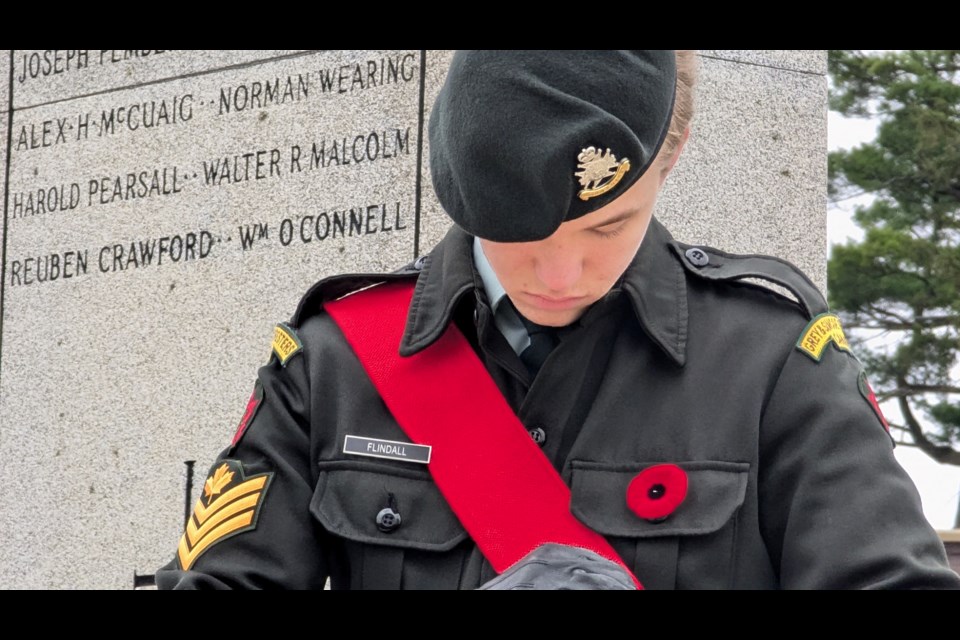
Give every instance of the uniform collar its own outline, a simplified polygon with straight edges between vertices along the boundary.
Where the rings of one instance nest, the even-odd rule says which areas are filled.
[[[474,237],[472,243],[474,264],[484,286],[491,309],[495,316],[501,301],[506,295],[505,291],[483,251],[478,238]]]
[[[685,271],[669,247],[675,240],[657,219],[653,218],[640,248],[619,282],[622,291],[627,294],[639,323],[648,336],[678,365],[684,365],[687,337],[687,300]],[[426,257],[412,299],[400,348],[400,356],[411,356],[436,341],[446,328],[461,297],[476,288],[480,279],[473,261],[473,236],[453,224],[447,234]]]

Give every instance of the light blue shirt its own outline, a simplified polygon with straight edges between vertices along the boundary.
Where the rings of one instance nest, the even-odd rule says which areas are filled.
[[[473,249],[474,263],[483,283],[494,318],[495,324],[511,346],[518,355],[530,345],[530,339],[525,327],[511,304],[501,304],[507,296],[505,291],[483,252],[479,239],[474,236]]]

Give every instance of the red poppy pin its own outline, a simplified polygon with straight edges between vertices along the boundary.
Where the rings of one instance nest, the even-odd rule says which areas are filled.
[[[628,485],[626,497],[628,507],[640,517],[652,522],[661,522],[674,512],[686,497],[688,488],[688,476],[679,466],[672,464],[661,464],[649,467],[640,472]]]

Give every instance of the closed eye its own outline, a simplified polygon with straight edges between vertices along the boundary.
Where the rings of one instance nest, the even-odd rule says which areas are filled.
[[[611,231],[605,232],[598,230],[593,230],[598,236],[605,238],[612,238],[617,236],[621,234],[623,230],[626,225],[620,225],[619,227]]]

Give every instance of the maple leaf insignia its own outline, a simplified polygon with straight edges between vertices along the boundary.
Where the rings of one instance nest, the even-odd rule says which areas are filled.
[[[222,491],[224,487],[232,481],[235,472],[230,471],[227,464],[222,464],[214,473],[212,476],[207,478],[204,487],[204,493],[208,500]]]

